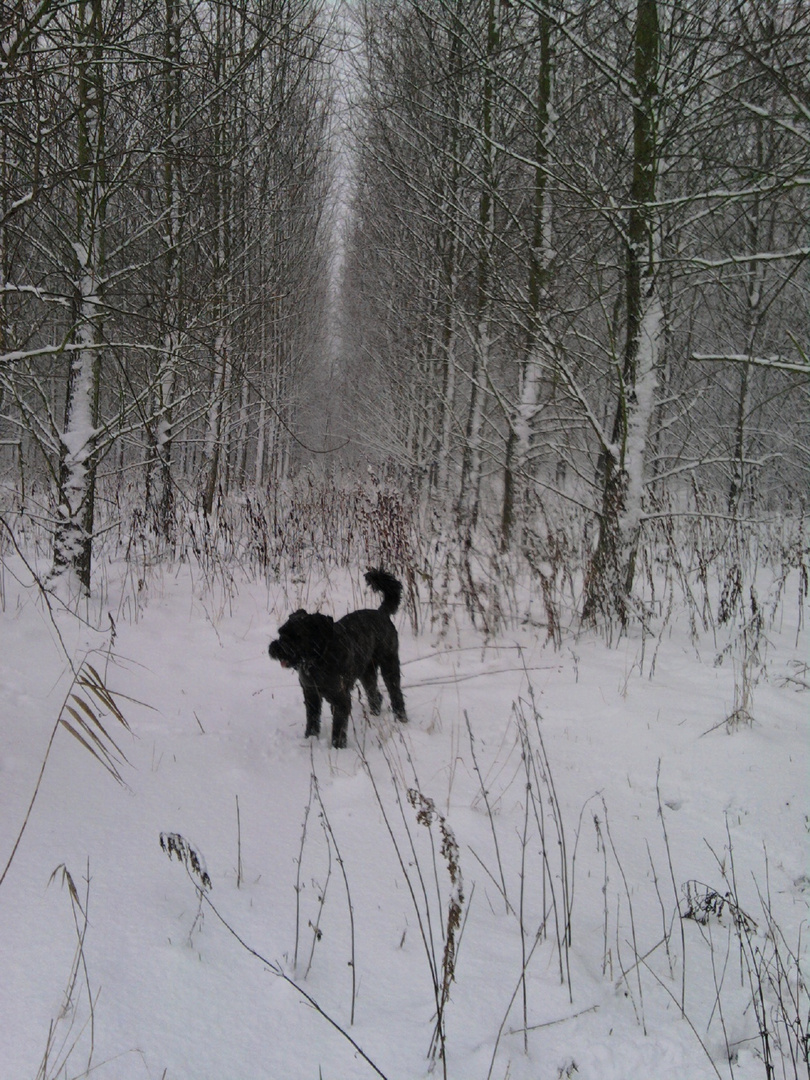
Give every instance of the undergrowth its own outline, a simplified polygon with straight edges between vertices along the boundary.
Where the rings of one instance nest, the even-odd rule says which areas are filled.
[[[625,996],[646,1033],[649,995],[664,994],[676,1007],[719,1078],[717,1043],[726,1073],[734,1080],[742,1047],[755,1044],[766,1080],[810,1078],[810,998],[802,964],[803,942],[789,940],[775,916],[767,863],[744,895],[729,828],[713,881],[700,880],[673,862],[660,794],[657,856],[648,842],[652,887],[644,901],[625,870],[626,857],[613,833],[608,805],[598,792],[585,792],[577,813],[561,805],[539,704],[530,689],[505,720],[514,785],[521,789],[521,814],[505,826],[497,807],[506,795],[490,783],[505,765],[488,759],[467,716],[467,770],[477,785],[475,803],[487,817],[491,848],[465,850],[438,798],[421,783],[405,739],[362,742],[359,755],[419,933],[434,1015],[424,1054],[448,1078],[453,990],[466,976],[460,948],[473,897],[467,862],[481,868],[516,945],[515,976],[503,1014],[492,1019],[489,1079],[495,1075],[504,1038],[518,1036],[528,1054],[535,969],[552,970],[575,1011],[578,904],[577,856],[586,842],[593,844],[603,879],[599,882],[601,950],[591,964]],[[588,549],[588,515],[571,505],[543,515],[541,527],[523,529],[520,550],[502,552],[498,535],[483,523],[471,545],[446,529],[446,516],[375,480],[321,483],[307,474],[269,495],[220,496],[208,517],[191,503],[179,504],[170,541],[154,530],[135,493],[120,482],[108,492],[96,547],[97,589],[85,607],[114,639],[116,619],[138,620],[161,576],[186,567],[213,626],[227,616],[243,581],[263,581],[279,603],[329,593],[332,576],[359,580],[365,566],[384,565],[404,580],[404,609],[413,633],[448,641],[472,623],[484,642],[517,625],[529,626],[554,650],[574,641]],[[642,644],[638,670],[653,675],[660,646],[677,619],[686,619],[694,645],[708,639],[718,663],[734,664],[735,700],[724,722],[730,730],[756,722],[755,687],[766,674],[770,632],[790,605],[798,603],[800,629],[808,590],[808,556],[803,519],[784,516],[741,523],[696,491],[686,503],[651,502],[639,553],[634,630]],[[297,865],[292,964],[264,958],[211,903],[212,877],[199,851],[179,833],[161,833],[161,848],[184,866],[199,903],[190,934],[202,932],[203,914],[211,911],[238,944],[304,997],[322,1018],[342,1034],[378,1076],[384,1074],[352,1037],[357,1000],[356,908],[351,875],[313,760]],[[65,730],[119,783],[127,760],[116,736],[130,728],[118,696],[86,657],[75,669],[42,764],[43,772],[57,731]],[[329,962],[320,920],[338,892],[351,943],[345,1010],[322,1007],[304,987],[317,961]],[[0,611],[6,604],[6,578],[22,558],[48,601],[44,575],[36,574],[49,558],[48,536],[34,515],[19,510],[0,527]],[[67,1000],[86,994],[89,1025],[95,1019],[84,953],[89,892],[81,902],[74,880],[62,866],[77,935],[77,958],[69,974]],[[57,1046],[56,1032],[65,1028],[66,1011],[50,1028],[40,1076],[58,1076],[85,1041],[69,1025]],[[696,989],[689,981],[690,959],[702,955],[713,982]],[[302,914],[305,862],[318,900],[305,923]],[[111,578],[124,567],[116,612],[108,610]],[[660,926],[638,916],[644,905],[660,914]],[[27,815],[0,880],[5,877],[28,821]],[[618,627],[602,627],[609,642],[617,640]],[[89,1051],[82,1076],[92,1069],[92,1027]],[[559,1075],[577,1071],[572,1060]],[[502,855],[511,844],[518,858]]]
[[[420,502],[413,493],[371,478],[355,479],[305,472],[271,490],[218,496],[208,516],[192,498],[177,499],[170,530],[158,530],[142,504],[142,492],[123,477],[100,480],[98,535],[94,544],[95,583],[92,601],[99,618],[105,618],[111,576],[123,564],[128,579],[118,616],[137,620],[156,578],[182,565],[189,568],[212,603],[212,620],[227,613],[242,581],[261,581],[286,597],[299,597],[337,573],[359,581],[363,569],[380,564],[398,575],[404,583],[403,609],[413,631],[450,636],[469,621],[488,639],[518,625],[533,626],[555,650],[579,631],[584,577],[593,540],[592,513],[574,503],[545,504],[520,533],[520,545],[504,551],[500,533],[483,518],[473,534],[462,536],[441,504]],[[694,644],[707,637],[722,655],[729,636],[741,637],[736,654],[741,692],[732,714],[746,717],[763,632],[784,614],[786,605],[797,604],[800,628],[810,583],[810,556],[803,510],[743,519],[728,514],[721,500],[695,489],[676,497],[650,493],[641,533],[629,628],[604,624],[599,629],[610,644],[629,631],[640,636],[644,649],[641,665],[653,673],[661,641],[675,620],[687,619]],[[46,515],[16,506],[0,516],[0,565],[16,547],[46,574],[51,548]]]

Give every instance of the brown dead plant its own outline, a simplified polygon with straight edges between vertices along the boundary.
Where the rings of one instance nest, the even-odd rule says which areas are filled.
[[[124,696],[110,688],[94,666],[86,658],[74,672],[70,685],[52,729],[29,805],[7,861],[0,877],[1,887],[19,847],[41,787],[45,771],[58,731],[64,727],[84,748],[120,784],[124,783],[120,769],[129,762],[111,733],[115,724],[121,725],[131,735],[131,729],[120,704]]]

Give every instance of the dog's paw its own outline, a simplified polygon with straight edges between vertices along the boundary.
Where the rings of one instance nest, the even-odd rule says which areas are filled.
[[[305,732],[305,738],[312,737],[317,738],[320,734],[320,725],[307,725]]]

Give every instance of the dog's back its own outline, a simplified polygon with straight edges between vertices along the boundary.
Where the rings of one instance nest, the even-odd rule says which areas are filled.
[[[350,612],[335,623],[335,630],[351,657],[350,666],[358,675],[371,664],[377,667],[386,665],[390,668],[392,664],[398,669],[398,633],[391,618],[399,608],[403,586],[394,576],[379,568],[372,568],[365,575],[366,584],[382,595],[382,602],[377,609],[361,609]]]
[[[380,568],[372,568],[365,575],[365,580],[370,587],[382,595],[382,602],[377,609],[366,608],[353,611],[344,616],[335,624],[341,634],[347,633],[364,651],[377,640],[386,648],[397,648],[398,635],[391,619],[398,609],[401,600],[402,584],[392,575]]]

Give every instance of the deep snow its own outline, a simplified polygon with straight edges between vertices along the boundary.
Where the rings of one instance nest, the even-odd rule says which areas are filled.
[[[735,874],[738,908],[757,923],[749,941],[768,957],[765,904],[784,935],[783,958],[799,951],[808,898],[808,761],[807,628],[798,630],[797,590],[787,591],[768,639],[753,699],[754,724],[727,731],[740,665],[714,662],[727,638],[690,640],[685,618],[656,645],[632,635],[610,650],[596,635],[567,636],[556,653],[536,625],[487,641],[461,619],[446,634],[412,633],[406,616],[398,617],[409,725],[399,728],[388,713],[367,722],[356,700],[348,750],[330,750],[327,719],[319,742],[303,740],[303,704],[295,675],[268,660],[267,644],[288,611],[302,604],[338,615],[363,601],[359,574],[277,584],[204,580],[188,568],[156,571],[142,585],[112,567],[104,596],[87,613],[99,631],[45,602],[19,562],[9,558],[0,578],[0,875],[20,831],[56,718],[70,688],[70,667],[87,654],[121,704],[131,735],[108,713],[98,718],[127,756],[120,785],[64,728],[57,732],[31,816],[0,891],[0,1079],[91,1075],[121,1079],[257,1080],[294,1077],[345,1080],[376,1075],[341,1032],[348,1034],[389,1080],[425,1076],[435,1017],[430,968],[419,926],[430,918],[438,964],[452,884],[442,849],[442,820],[457,844],[464,903],[446,1023],[447,1075],[455,1080],[558,1080],[750,1078],[766,1076],[746,972],[729,903],[703,925],[676,917],[686,910],[685,882],[697,881],[724,897]],[[208,898],[242,942],[294,980],[337,1025],[315,1011],[298,991],[239,942],[197,894],[183,863],[167,859],[158,838],[177,833],[202,859],[213,884]],[[562,820],[571,908],[570,987],[560,976],[563,877],[553,794]],[[62,865],[88,914],[83,956],[73,994],[65,1001],[79,930]],[[406,799],[416,787],[437,809],[430,830]],[[522,714],[536,771],[528,793],[517,716]],[[773,1048],[777,1076],[798,1074]],[[543,888],[541,827],[551,874]],[[526,1035],[520,977],[526,955]],[[545,906],[548,936],[535,940]]]

